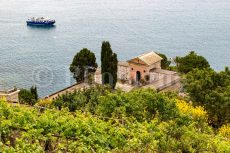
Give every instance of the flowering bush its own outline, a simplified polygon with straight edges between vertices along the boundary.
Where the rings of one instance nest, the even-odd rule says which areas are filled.
[[[230,124],[225,124],[227,125],[223,125],[219,130],[219,134],[224,137],[228,138],[230,141]]]
[[[41,113],[37,109],[30,107],[12,106],[0,99],[0,152],[33,152],[37,153],[46,152],[131,152],[230,152],[229,134],[229,125],[222,127],[219,132],[219,135],[215,135],[214,131],[207,125],[206,112],[200,107],[193,107],[184,101],[177,100],[172,97],[168,97],[162,93],[158,93],[151,89],[141,90],[135,90],[128,93],[118,92],[108,93],[100,91],[100,97],[97,96],[98,90],[91,91],[85,90],[93,97],[80,97],[72,99],[72,103],[76,100],[79,104],[76,111],[71,112],[67,109],[69,105],[63,105],[61,111],[54,109],[47,109]],[[42,101],[41,105],[48,103],[48,101]],[[80,103],[82,99],[86,103]],[[91,100],[97,100],[94,104]]]
[[[176,104],[181,113],[184,114],[188,115],[193,118],[193,119],[199,121],[197,120],[207,121],[208,115],[207,117],[207,112],[205,111],[203,107],[199,106],[195,107],[190,104],[187,102],[183,100],[176,100]]]

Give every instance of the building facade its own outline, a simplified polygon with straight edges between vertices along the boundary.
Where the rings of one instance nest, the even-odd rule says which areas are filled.
[[[21,91],[16,88],[12,88],[14,89],[6,90],[0,90],[0,98],[4,98],[9,102],[19,102],[19,95],[18,97],[19,92]]]
[[[118,64],[118,74],[117,72],[118,77],[117,75],[118,79],[119,79],[125,82],[129,81],[130,75],[130,71],[129,64],[127,62],[119,61]]]
[[[161,68],[161,63],[162,59],[157,53],[153,52],[149,52],[133,58],[127,61],[122,61],[118,62],[118,70],[117,74],[118,80],[124,83],[128,84],[132,86],[144,86],[152,88],[154,88],[157,90],[162,90],[166,88],[180,84],[180,78],[178,74],[176,72],[172,71],[165,70]],[[103,82],[101,82],[103,75],[101,72],[100,68],[98,68],[95,74],[95,81],[96,83],[100,84]],[[179,90],[180,86],[178,86]]]
[[[161,69],[161,62],[162,58],[154,52],[150,52],[143,54],[132,59],[126,62],[119,62],[118,65],[118,79],[124,80],[123,79],[125,78],[130,83],[137,83],[143,81],[149,82],[154,81],[157,77],[158,76],[151,72],[156,69]]]

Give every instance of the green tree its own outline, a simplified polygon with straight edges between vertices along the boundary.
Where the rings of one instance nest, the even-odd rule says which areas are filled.
[[[37,100],[35,99],[35,95],[30,92],[32,91],[25,89],[21,89],[19,93],[19,102],[25,104],[34,105],[35,104]]]
[[[74,77],[76,80],[77,81],[83,81],[85,79],[85,75],[86,69],[88,73],[96,72],[95,71],[97,67],[96,59],[95,54],[86,48],[84,48],[79,52],[77,53],[73,59],[72,64],[70,66],[70,70],[73,74],[74,72]]]
[[[131,152],[163,152],[221,152],[230,152],[229,137],[230,125],[226,125],[221,128],[218,135],[208,124],[207,115],[202,107],[195,107],[183,100],[176,99],[173,94],[158,93],[152,89],[142,89],[134,90],[128,93],[117,91],[112,91],[111,88],[98,88],[85,89],[86,91],[75,92],[75,95],[79,96],[79,92],[93,101],[99,101],[91,106],[96,108],[96,114],[92,114],[84,107],[88,107],[82,102],[86,99],[82,97],[74,97],[71,93],[68,100],[76,101],[77,105],[73,106],[81,111],[70,112],[66,109],[58,110],[46,108],[43,112],[37,113],[37,109],[32,107],[16,107],[0,99],[0,152],[33,152],[37,153],[46,152],[68,152],[72,153],[79,152],[122,152],[126,153]]]
[[[103,43],[102,41],[101,54],[101,64],[102,82],[104,84],[111,84],[109,85],[113,88],[115,88],[117,80],[117,75],[118,65],[117,54],[112,51],[110,43],[106,41],[104,41]]]
[[[191,51],[189,54],[184,57],[176,57],[175,62],[176,62],[178,71],[183,73],[187,73],[191,71],[195,68],[202,69],[206,68],[210,68],[210,66],[207,60],[202,56],[197,55],[194,51]]]
[[[163,58],[161,62],[161,67],[164,69],[166,69],[170,66],[171,62],[172,61],[169,61],[166,55],[161,53],[157,53],[159,56]]]
[[[186,79],[184,83],[185,90],[188,92],[191,98],[194,102],[196,104],[204,106],[204,107],[207,111],[208,112],[211,123],[214,127],[218,127],[225,123],[228,123],[230,118],[230,114],[229,110],[230,106],[230,72],[228,68],[226,68],[226,70],[218,73],[211,69],[202,69],[204,70],[194,69],[194,70],[187,74]]]
[[[28,105],[33,105],[38,101],[38,97],[37,88],[36,86],[32,86],[30,89],[30,90],[25,89],[21,89],[19,93],[19,102],[21,103],[30,104]]]
[[[35,100],[39,100],[38,99],[37,87],[36,86],[32,86],[30,89],[31,94],[34,95]]]

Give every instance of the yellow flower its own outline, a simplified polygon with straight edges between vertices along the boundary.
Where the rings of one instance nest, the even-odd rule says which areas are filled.
[[[200,120],[198,119],[205,119],[206,121],[207,117],[207,113],[204,109],[204,108],[200,106],[196,107],[193,106],[187,102],[183,100],[178,100],[177,99],[176,104],[178,108],[182,114],[191,115],[192,118]]]
[[[219,130],[219,135],[224,136],[222,137],[226,137],[230,139],[230,124],[225,124],[227,125],[223,125]]]

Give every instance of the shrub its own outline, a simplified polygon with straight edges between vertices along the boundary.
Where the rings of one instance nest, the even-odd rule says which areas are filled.
[[[83,111],[70,112],[66,109],[59,110],[51,109],[47,109],[42,113],[38,113],[36,109],[16,106],[13,107],[0,99],[0,146],[1,152],[128,152],[220,152],[230,152],[229,141],[225,134],[227,132],[219,132],[223,135],[215,135],[213,130],[207,125],[205,119],[201,120],[206,113],[200,108],[195,108],[183,101],[175,101],[172,96],[168,96],[150,89],[140,90],[134,90],[129,93],[119,92],[109,92],[103,88],[93,88],[85,90],[84,94],[88,103],[83,105],[77,106],[77,108],[86,109]],[[90,101],[98,98],[98,101],[90,106],[96,108],[96,112],[93,116],[87,109]],[[227,131],[228,128],[224,127],[219,131]],[[100,92],[100,98],[96,97]]]
[[[219,135],[220,135],[229,139],[230,139],[230,124],[225,124],[227,125],[223,125],[220,129],[219,127]]]
[[[178,71],[183,73],[187,73],[191,71],[196,68],[201,69],[210,68],[210,66],[207,60],[202,56],[197,55],[194,51],[191,51],[189,54],[184,57],[176,57],[176,62]]]
[[[46,99],[42,99],[38,101],[36,105],[42,107],[46,107],[51,108],[53,104],[54,103],[50,100]]]

